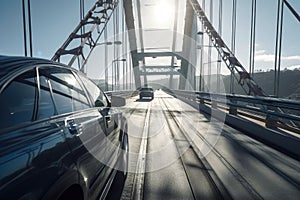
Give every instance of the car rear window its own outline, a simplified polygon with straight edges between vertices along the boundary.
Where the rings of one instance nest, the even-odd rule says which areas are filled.
[[[151,88],[142,88],[141,91],[153,91],[153,89]]]
[[[11,127],[22,123],[32,121],[34,112],[35,99],[36,99],[37,86],[35,78],[35,73],[33,69],[29,71],[24,73],[20,75],[11,82],[4,90],[0,95],[0,103],[1,101],[0,108],[1,118],[0,129]]]

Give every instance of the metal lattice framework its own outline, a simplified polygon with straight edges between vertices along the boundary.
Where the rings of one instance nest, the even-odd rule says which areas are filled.
[[[64,43],[56,52],[51,60],[61,62],[61,59],[64,55],[68,61],[65,63],[70,67],[74,67],[74,63],[77,59],[77,67],[80,71],[84,71],[84,67],[88,58],[96,45],[106,26],[114,10],[118,3],[118,0],[98,0],[92,8],[90,9],[86,15]],[[90,48],[84,51],[84,47]]]
[[[248,87],[248,94],[251,94],[259,96],[266,96],[266,95],[260,86],[252,79],[250,75],[245,69],[241,63],[240,63],[236,57],[227,46],[224,42],[219,34],[215,29],[206,16],[198,1],[196,0],[190,0],[190,2],[193,8],[195,13],[203,25],[205,33],[209,36],[210,40],[215,48],[216,48],[219,54],[226,65],[240,85],[241,85],[246,92]]]
[[[179,71],[178,73],[179,67],[177,66],[144,66],[140,68],[144,69],[140,71],[141,75],[172,75],[180,75]]]

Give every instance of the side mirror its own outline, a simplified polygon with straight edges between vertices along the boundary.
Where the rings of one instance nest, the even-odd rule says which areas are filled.
[[[100,100],[96,100],[95,105],[95,107],[100,107],[104,106],[104,103]]]
[[[112,94],[111,99],[111,106],[114,107],[118,107],[125,106],[126,104],[126,99],[122,97],[117,96],[113,96]]]

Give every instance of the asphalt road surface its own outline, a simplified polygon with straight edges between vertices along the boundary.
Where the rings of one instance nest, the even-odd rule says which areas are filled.
[[[129,149],[129,171],[126,181],[117,176],[115,185],[110,194],[112,198],[131,199],[286,199],[300,199],[300,162],[250,137],[245,134],[226,125],[206,115],[177,99],[161,91],[156,91],[154,100],[148,99],[140,100],[136,97],[128,100],[125,110],[128,119]]]

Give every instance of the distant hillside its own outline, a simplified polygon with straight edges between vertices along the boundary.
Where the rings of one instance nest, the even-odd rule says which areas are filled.
[[[280,80],[279,97],[283,98],[287,98],[300,100],[300,69],[296,69],[294,70],[287,70],[281,71]],[[273,95],[274,91],[274,71],[270,71],[268,72],[259,72],[254,74],[254,79],[258,84],[265,92],[265,93],[269,95]],[[153,81],[149,81],[149,85],[156,89],[163,87],[161,86],[169,87],[169,78],[162,79]],[[229,75],[225,76],[222,76],[223,80],[223,86],[225,91],[229,94],[230,82],[230,76]],[[216,75],[211,75],[211,87],[211,91],[215,91],[217,83]],[[239,86],[235,80],[234,91],[235,94],[246,94],[242,89],[240,85]],[[105,89],[105,84],[104,80],[94,80],[101,88]],[[174,88],[178,88],[178,78],[174,78],[173,83]],[[107,89],[111,90],[112,86],[109,84]],[[207,83],[208,78],[206,75],[204,78]],[[197,77],[197,84],[199,84],[199,77]],[[121,90],[124,86],[120,86]],[[131,86],[132,88],[135,86]],[[198,85],[197,88],[198,90]]]
[[[297,70],[289,70],[281,71],[280,75],[279,96],[279,97],[284,98],[300,99],[300,70],[295,69]],[[268,72],[263,72],[255,73],[253,78],[257,83],[265,92],[265,93],[269,95],[273,95],[274,93],[274,71],[270,71]],[[225,76],[224,79],[224,84],[227,92],[229,90],[230,76]],[[240,88],[242,88],[238,85],[236,85],[235,88],[235,93],[242,94],[244,94]]]
[[[296,99],[300,100],[300,72],[299,68],[294,70],[287,70],[281,71],[280,78],[279,97],[284,98]],[[258,84],[265,92],[266,94],[270,95],[274,95],[274,71],[267,72],[259,72],[254,74],[254,79]],[[222,91],[229,93],[230,83],[230,76],[228,75],[226,76],[222,76],[223,80],[223,85],[224,89]],[[235,80],[234,91],[235,94],[247,94],[243,90],[240,85],[239,86]],[[156,85],[161,85],[169,87],[169,79],[165,78],[165,79],[158,80],[154,82]],[[215,91],[217,83],[216,75],[211,75],[211,87],[211,91]],[[178,79],[174,79],[174,88],[178,87]],[[207,82],[209,76],[204,76],[205,81]],[[197,84],[199,84],[199,77],[197,77]]]

